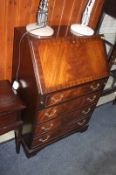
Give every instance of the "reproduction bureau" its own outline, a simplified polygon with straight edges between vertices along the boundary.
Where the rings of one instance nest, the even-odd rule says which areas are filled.
[[[88,126],[88,123],[95,108],[98,100],[101,95],[107,79],[109,74],[109,70],[106,55],[104,43],[100,36],[84,37],[76,37],[72,35],[68,31],[67,35],[65,34],[66,28],[65,26],[62,26],[59,32],[55,26],[55,33],[53,37],[49,38],[38,39],[33,37],[26,33],[24,28],[19,28],[15,29],[13,61],[12,82],[18,77],[18,79],[20,86],[18,89],[20,96],[25,103],[27,107],[24,111],[22,117],[25,126],[29,126],[31,128],[27,132],[23,133],[22,138],[22,143],[27,155],[30,156],[37,153],[41,149],[46,146],[62,138],[78,131],[82,132],[86,130]]]
[[[18,153],[20,149],[21,137],[23,123],[21,119],[21,112],[25,107],[24,105],[17,95],[13,92],[12,87],[9,81],[5,80],[1,80],[0,83],[0,135],[6,134],[6,133],[10,131],[15,130],[16,149],[16,150]]]

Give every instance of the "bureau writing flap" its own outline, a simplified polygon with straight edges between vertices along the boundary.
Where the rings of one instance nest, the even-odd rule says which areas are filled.
[[[31,40],[30,45],[33,51],[32,53],[33,59],[34,64],[36,65],[35,67],[35,71],[37,75],[37,79],[40,89],[40,91],[42,94],[51,92],[78,85],[91,81],[107,77],[109,72],[108,67],[105,48],[103,41],[100,37],[97,36],[93,37],[74,37],[68,36],[70,37],[55,37],[46,39],[42,39],[38,40],[37,39]]]

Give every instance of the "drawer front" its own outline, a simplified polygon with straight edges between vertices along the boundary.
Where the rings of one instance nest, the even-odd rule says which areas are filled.
[[[85,119],[85,121],[87,117],[91,115],[93,111],[95,106],[90,106],[88,107],[89,106],[85,107],[84,108],[77,111],[75,111],[68,113],[64,115],[59,115],[58,118],[53,119],[45,123],[39,125],[33,126],[35,127],[34,130],[34,137],[37,137],[42,134],[47,132],[55,130],[61,127],[64,128],[62,127],[73,125],[75,122],[76,120],[76,122],[82,119]],[[81,123],[80,121],[80,126],[84,124],[85,123]]]
[[[41,123],[54,118],[58,116],[59,116],[59,114],[67,113],[78,109],[83,107],[84,106],[90,105],[96,103],[101,95],[101,90],[100,92],[94,93],[84,96],[78,98],[67,102],[56,106],[55,107],[51,107],[47,109],[42,110],[38,113],[36,118],[37,122],[37,123]]]
[[[87,83],[89,84],[79,86],[79,87],[68,90],[63,91],[49,95],[46,97],[45,104],[46,107],[49,106],[64,102],[65,101],[75,98],[76,98],[85,94],[97,91],[104,88],[104,87],[106,80],[102,79],[104,80],[95,81],[91,83]]]
[[[33,138],[31,145],[30,145],[32,149],[38,147],[42,145],[44,145],[50,142],[50,141],[57,140],[61,137],[65,136],[66,135],[73,130],[77,129],[79,130],[85,126],[88,122],[90,118],[86,118],[79,121],[75,121],[74,120],[73,125],[65,126],[61,128],[59,128],[53,132],[49,132],[42,135],[36,138]]]
[[[4,127],[9,126],[16,122],[17,118],[17,113],[13,112],[15,113],[1,114],[0,115],[0,128]]]
[[[0,135],[4,134],[15,129],[14,128],[11,124],[11,126],[5,126],[1,128],[0,129]]]
[[[0,128],[0,135],[1,135],[13,130],[17,130],[18,128],[23,126],[23,122],[20,120],[16,122],[11,123],[13,124],[7,125],[6,125]]]

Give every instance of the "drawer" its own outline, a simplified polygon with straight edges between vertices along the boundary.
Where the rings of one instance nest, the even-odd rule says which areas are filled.
[[[101,79],[103,80],[96,81],[82,85],[75,88],[72,88],[72,89],[59,92],[47,95],[46,97],[45,104],[46,107],[49,106],[64,102],[65,101],[75,98],[76,98],[85,94],[86,94],[97,91],[103,89],[106,82],[106,80],[105,79]]]
[[[17,118],[17,113],[15,112],[13,113],[6,113],[8,114],[4,113],[2,114],[1,112],[0,116],[0,128],[4,127],[9,126],[16,122]]]
[[[74,129],[79,130],[85,126],[88,122],[90,118],[84,118],[86,119],[82,119],[79,121],[75,121],[74,120],[73,125],[65,126],[61,128],[59,128],[53,132],[49,132],[42,135],[38,137],[35,138],[34,137],[30,146],[32,149],[38,147],[42,145],[44,145],[52,141],[52,142],[59,139],[60,138],[66,136],[64,135],[69,135],[70,132],[76,130]]]
[[[86,120],[87,117],[91,115],[93,111],[95,106],[92,105],[92,106],[87,107],[89,106],[82,108],[84,109],[79,109],[81,110],[71,112],[64,115],[63,114],[58,116],[58,117],[47,122],[39,125],[35,125],[34,127],[35,127],[33,132],[34,136],[35,137],[36,137],[42,134],[50,131],[55,130],[61,127],[64,128],[62,127],[73,125],[75,121],[79,121],[79,120],[84,119]],[[84,124],[85,123],[82,123],[80,122],[80,126]]]
[[[37,123],[41,123],[54,118],[58,116],[59,116],[59,114],[67,113],[78,109],[83,107],[84,106],[90,105],[96,103],[101,95],[102,92],[100,91],[95,93],[94,93],[74,99],[70,101],[68,101],[65,103],[60,104],[54,107],[50,107],[50,108],[39,111],[36,117],[36,121]]]
[[[0,135],[4,134],[15,129],[14,128],[11,124],[10,126],[5,126],[1,128],[0,129]]]
[[[11,123],[13,124],[2,126],[4,127],[0,127],[0,135],[4,134],[10,131],[19,129],[19,126],[21,128],[23,124],[24,123],[20,120],[16,122]]]

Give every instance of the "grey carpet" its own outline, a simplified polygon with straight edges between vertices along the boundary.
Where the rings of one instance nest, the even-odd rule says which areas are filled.
[[[91,119],[89,129],[84,133],[77,133],[70,136],[49,146],[42,150],[34,157],[27,159],[21,147],[21,152],[18,156],[15,152],[15,145],[13,141],[0,145],[0,175],[116,175],[116,107],[110,103],[96,109]]]

